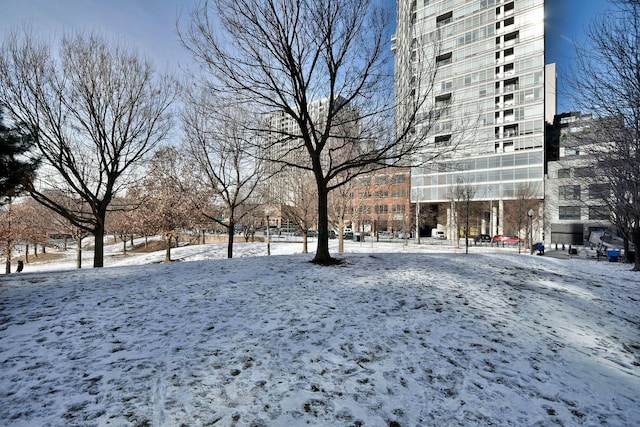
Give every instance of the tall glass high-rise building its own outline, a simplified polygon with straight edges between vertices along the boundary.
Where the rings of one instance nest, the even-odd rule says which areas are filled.
[[[398,0],[398,23],[394,43],[396,55],[396,92],[404,94],[421,66],[437,67],[431,102],[425,104],[425,109],[437,108],[439,103],[450,102],[450,108],[428,134],[437,143],[456,145],[457,149],[412,171],[412,203],[448,202],[455,187],[462,183],[473,189],[473,199],[499,202],[515,198],[523,188],[535,198],[543,198],[545,115],[552,118],[555,113],[555,92],[553,84],[545,85],[545,79],[555,83],[555,68],[545,69],[545,51],[544,0]],[[419,54],[421,44],[436,39],[440,42],[436,57],[429,61]],[[420,93],[420,87],[411,89]]]

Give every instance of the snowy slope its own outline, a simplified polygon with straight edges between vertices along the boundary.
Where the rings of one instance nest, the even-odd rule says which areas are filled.
[[[58,270],[52,266],[28,266],[24,273],[0,277],[0,424],[14,426],[51,425],[258,426],[337,425],[399,426],[496,425],[601,425],[628,426],[640,424],[640,276],[624,264],[520,255],[515,252],[458,254],[416,246],[349,244],[341,266],[319,267],[308,262],[313,255],[299,254],[300,244],[275,244],[272,252],[289,254],[265,257],[263,244],[236,245],[238,258],[224,260],[224,245],[195,246],[174,251],[175,263],[162,264],[163,253],[113,258],[104,269]]]

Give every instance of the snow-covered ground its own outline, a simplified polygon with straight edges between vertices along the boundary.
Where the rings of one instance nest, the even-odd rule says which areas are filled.
[[[343,426],[594,425],[640,426],[640,275],[631,271],[629,265],[561,256],[533,256],[511,249],[471,248],[469,256],[448,246],[387,243],[347,242],[343,265],[322,268],[308,262],[313,255],[300,253],[301,243],[273,242],[271,257],[265,257],[265,244],[235,244],[235,259],[225,259],[225,245],[192,246],[173,250],[174,263],[161,263],[165,253],[119,256],[120,245],[109,246],[104,269],[73,269],[73,255],[56,263],[26,265],[24,273],[0,276],[0,425],[229,426]]]

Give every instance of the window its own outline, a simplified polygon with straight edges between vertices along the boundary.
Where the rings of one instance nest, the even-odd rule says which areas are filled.
[[[448,24],[452,22],[452,17],[453,13],[454,12],[450,11],[446,13],[441,15],[439,15],[436,19],[436,24],[438,27],[441,26]]]
[[[375,210],[375,211],[377,214],[381,214],[388,213],[388,205],[376,205]]]
[[[440,95],[435,98],[435,107],[438,108],[442,108],[446,106],[450,103],[451,97],[451,93],[446,94]]]
[[[399,190],[393,190],[392,193],[392,197],[395,198],[407,198],[407,191],[406,189],[403,189]]]
[[[439,66],[448,65],[446,64],[451,64],[452,60],[452,54],[453,53],[450,52],[443,54],[436,57],[436,64]]]
[[[451,135],[444,135],[440,136],[436,136],[435,138],[435,141],[436,145],[448,145],[451,139]]]
[[[563,185],[559,187],[559,200],[580,200],[580,195],[581,189],[580,185]]]
[[[504,137],[508,138],[517,136],[518,134],[518,125],[516,124],[514,125],[509,125],[504,127]]]
[[[580,220],[580,214],[581,214],[579,206],[559,206],[559,220]]]
[[[505,80],[504,87],[505,92],[511,92],[517,90],[518,88],[519,79],[517,77],[511,79]]]
[[[406,182],[406,175],[394,175],[393,178],[393,184],[401,184]]]
[[[589,209],[589,219],[592,220],[605,220],[609,219],[609,214],[608,216],[609,209],[605,206],[590,206]]]
[[[578,168],[574,169],[574,177],[589,177],[593,175],[593,169],[589,167],[580,167],[582,168]]]
[[[519,38],[519,31],[514,31],[514,32],[507,34],[504,36],[504,40],[505,44],[508,43],[512,43],[510,44],[517,42]]]
[[[559,169],[558,172],[558,178],[570,178],[571,176],[571,169],[567,168],[563,168],[565,169]]]
[[[386,176],[376,176],[375,181],[376,185],[384,185],[388,184],[388,177]]]
[[[567,156],[577,156],[580,154],[579,149],[578,147],[565,147],[564,151],[564,155]]]
[[[405,213],[405,205],[393,205],[392,208],[392,212],[395,213]]]
[[[610,195],[610,186],[607,184],[590,184],[588,190],[590,199],[602,199]]]
[[[388,191],[384,190],[380,190],[382,191],[376,191],[375,193],[375,197],[378,199],[388,198]]]

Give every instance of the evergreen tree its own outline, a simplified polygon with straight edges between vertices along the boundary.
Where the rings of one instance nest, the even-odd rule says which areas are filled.
[[[18,194],[25,189],[25,184],[30,181],[39,165],[39,159],[31,156],[30,152],[36,141],[31,134],[18,125],[12,128],[5,126],[0,115],[0,204],[5,203],[7,198]]]

